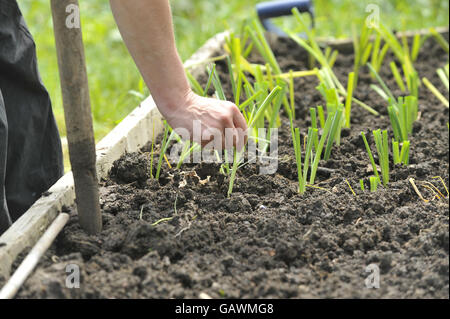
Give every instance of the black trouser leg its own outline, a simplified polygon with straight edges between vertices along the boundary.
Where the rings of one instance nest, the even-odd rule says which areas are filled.
[[[37,66],[35,45],[32,37],[28,30],[15,0],[0,0],[0,87],[3,97],[8,129],[6,159],[5,191],[10,216],[13,222],[21,216],[63,173],[61,143],[55,120],[52,112],[50,98],[40,78]],[[0,148],[0,153],[5,151]]]
[[[8,228],[11,224],[11,220],[8,211],[6,200],[5,187],[6,165],[7,144],[8,136],[8,128],[6,116],[6,111],[4,105],[3,98],[0,89],[0,234]]]

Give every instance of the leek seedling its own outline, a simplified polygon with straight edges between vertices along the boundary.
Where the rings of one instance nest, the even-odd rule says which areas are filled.
[[[375,177],[376,176],[371,176],[369,180],[370,180],[370,190],[371,192],[375,192],[377,191],[377,187],[379,183],[379,178]]]
[[[351,108],[353,92],[355,80],[355,73],[351,72],[348,77],[348,81],[347,94],[345,105],[345,126],[346,128],[350,128]]]
[[[150,171],[150,178],[154,179],[153,172],[153,165],[154,155],[155,137],[156,139],[155,132],[155,124],[153,121],[152,130],[152,141],[151,148]]]
[[[261,24],[258,19],[253,19],[252,24],[253,28],[250,28],[250,26],[245,26],[245,30],[252,40],[254,45],[263,58],[270,67],[274,77],[281,77],[283,78],[281,69],[269,44],[266,39],[264,35],[264,30]],[[282,102],[286,112],[289,115],[291,112],[291,108],[287,99],[284,95]],[[263,79],[262,75],[258,80],[258,75],[254,74],[257,82],[261,82]],[[290,73],[287,77],[291,77]],[[312,75],[311,73],[306,75]]]
[[[401,162],[400,159],[399,142],[394,139],[392,139],[392,143],[393,159],[394,165],[399,164]]]
[[[253,128],[260,118],[264,119],[264,115],[268,108],[268,107],[272,102],[283,90],[280,86],[276,86],[264,100],[257,110],[251,114],[249,118],[248,125],[249,130]],[[234,148],[233,166],[232,164],[230,179],[227,196],[230,197],[232,193],[237,170],[239,165],[242,161],[242,156],[245,150],[245,146],[239,151]]]
[[[203,96],[206,97],[207,95],[212,82],[213,77],[215,72],[216,65],[214,64],[212,67],[212,68],[209,73],[208,79],[205,87]]]
[[[295,119],[295,105],[294,86],[294,81],[293,74],[292,70],[288,73],[290,74],[289,79],[289,88],[290,106],[290,110],[289,114],[288,114],[290,118]]]
[[[317,123],[316,109],[314,108],[310,108],[311,123],[311,127],[316,130],[318,130]],[[314,148],[317,150],[319,144],[318,135],[317,133],[316,135],[313,142],[314,142]]]
[[[410,142],[405,140],[402,144],[401,153],[399,147],[400,143],[394,139],[392,139],[392,143],[393,159],[394,164],[398,164],[402,163],[404,165],[408,165],[409,163],[409,154]]]
[[[207,67],[208,72],[211,76],[212,78],[212,82],[214,89],[215,89],[217,98],[221,100],[227,100],[217,72],[215,72],[215,66],[213,63],[212,67],[210,66]]]
[[[314,184],[316,174],[319,162],[321,158],[323,149],[327,140],[331,142],[335,140],[335,136],[330,133],[332,126],[336,127],[338,121],[337,119],[341,117],[335,111],[335,114],[328,114],[327,119],[324,125],[322,134],[317,148],[315,154],[313,162],[311,169],[310,180],[309,184],[312,185]],[[340,112],[342,115],[342,107],[340,107]]]
[[[369,145],[365,135],[364,132],[361,132],[361,135],[363,139],[367,153],[368,153],[369,157],[372,167],[374,174],[377,179],[379,179],[379,175],[377,167],[375,163],[374,158],[372,154],[371,149]]]
[[[341,95],[345,97],[348,94],[332,70],[325,56],[314,38],[312,31],[307,27],[302,16],[300,14],[297,8],[293,8],[292,12],[294,16],[297,20],[301,26],[307,37],[308,42],[301,38],[296,34],[289,30],[284,30],[289,36],[293,40],[305,49],[309,53],[319,62],[322,67],[323,72],[331,81],[333,85],[332,86],[336,88]],[[360,101],[353,97],[353,101],[371,113],[375,115],[379,115],[379,113],[375,110],[366,104]]]
[[[310,156],[312,152],[312,148],[313,142],[317,135],[318,129],[309,128],[308,131],[307,143],[305,153],[305,158],[303,162],[303,167],[302,164],[301,147],[301,143],[299,129],[297,128],[293,129],[291,126],[292,138],[293,138],[294,150],[297,165],[298,181],[298,192],[301,194],[305,193],[307,181],[307,176],[309,168],[310,160]]]
[[[316,68],[312,70],[302,71],[292,71],[292,76],[294,79],[297,78],[311,76],[317,76],[317,74],[318,70]],[[274,79],[275,78],[289,79],[291,76],[291,70],[290,72],[284,73],[277,75],[273,75]]]
[[[415,62],[417,59],[421,47],[425,41],[428,37],[428,35],[427,35],[423,37],[418,33],[414,35],[412,48],[411,51],[411,58],[412,62]]]
[[[157,170],[156,172],[155,179],[159,180],[160,172],[162,164],[163,159],[169,143],[168,142],[168,137],[169,127],[168,123],[164,120],[164,130],[163,139],[161,145],[161,149],[157,166]]]
[[[297,165],[298,185],[298,192],[303,195],[305,188],[303,182],[302,168],[301,161],[301,145],[299,129],[297,128],[293,129],[291,128],[294,147],[294,152]],[[304,165],[308,165],[307,161]]]
[[[430,28],[429,30],[431,34],[436,40],[439,44],[445,51],[448,55],[449,53],[449,44],[440,33],[439,34],[435,28]]]
[[[362,179],[360,179],[360,187],[363,192],[365,191],[364,180]]]
[[[413,124],[417,118],[418,114],[418,103],[416,97],[412,96],[408,96],[404,98],[399,96],[398,101],[393,100],[389,100],[388,112],[391,123],[393,130],[395,139],[400,142],[407,141],[408,139],[408,134],[412,134]]]
[[[445,68],[438,68],[436,72],[444,85],[446,88],[448,92],[449,90],[449,64],[447,64]]]
[[[373,131],[374,138],[379,159],[381,169],[383,185],[386,187],[389,182],[389,162],[388,139],[387,130],[382,131],[382,133],[380,129]]]
[[[422,80],[425,85],[447,108],[449,108],[449,102],[439,91],[428,79],[424,77]]]
[[[367,64],[367,65],[372,74],[376,79],[379,83],[385,95],[381,97],[385,98],[387,95],[388,99],[391,99],[395,101],[395,98],[391,91],[383,80],[378,73],[370,63]]]
[[[402,149],[400,155],[400,160],[403,165],[408,165],[409,163],[409,158],[410,142],[408,141],[404,141],[402,147]]]
[[[220,79],[215,70],[215,64],[211,65],[213,66],[208,66],[207,69],[210,78],[216,93],[215,93],[218,99],[221,100],[225,101],[226,99]],[[229,175],[230,169],[228,163],[228,155],[227,150],[224,150],[225,160],[223,164],[221,166],[221,170],[222,172],[226,172],[227,175]]]
[[[379,83],[381,87],[371,86],[378,94],[388,101],[388,111],[391,123],[394,133],[395,139],[400,142],[408,140],[408,134],[412,133],[413,122],[417,119],[418,113],[418,109],[417,90],[411,95],[404,98],[400,96],[397,101],[393,94],[379,75],[370,63],[367,63],[368,67]]]
[[[252,22],[253,29],[246,25],[246,29],[258,51],[267,63],[269,63],[276,75],[277,74],[281,74],[281,69],[279,66],[274,54],[269,45],[265,37],[263,28],[258,20],[254,19]]]
[[[317,112],[319,117],[319,121],[321,128],[324,128],[325,124],[325,119],[323,107],[320,105],[318,106],[317,107]]]
[[[371,63],[376,71],[378,72],[379,71],[384,60],[386,54],[389,48],[389,46],[386,42],[380,50],[381,42],[382,38],[380,34],[378,33],[375,39],[372,52],[371,59]]]
[[[417,73],[413,65],[411,55],[408,48],[406,38],[403,38],[403,46],[400,42],[394,35],[391,31],[382,24],[376,29],[383,38],[392,50],[395,55],[402,65],[409,90],[411,92],[414,85],[417,85],[413,82],[418,80],[412,74]],[[418,48],[413,49],[418,51],[420,48]]]
[[[354,24],[352,27],[353,42],[354,52],[354,65],[353,74],[354,72],[353,84],[356,88],[357,84],[359,71],[360,67],[366,63],[370,55],[371,50],[373,45],[369,40],[373,28],[368,28],[364,21],[359,39],[356,33],[356,30]]]
[[[402,78],[394,61],[393,60],[390,64],[391,70],[397,83],[397,84],[403,93],[404,91],[405,93],[406,89]]]
[[[180,169],[186,158],[190,156],[193,152],[200,149],[201,148],[200,145],[194,142],[192,143],[192,147],[189,140],[188,140],[184,142],[184,144],[183,149],[181,153],[177,164],[176,169]]]
[[[191,73],[187,70],[185,70],[185,72],[192,88],[195,93],[201,96],[204,96],[205,94],[204,90],[203,89],[199,83]]]
[[[346,182],[353,195],[356,196],[356,194],[351,186],[351,185],[347,179],[345,179]]]
[[[330,158],[332,146],[335,140],[337,135],[341,128],[341,119],[343,111],[343,109],[342,105],[339,105],[333,114],[333,118],[332,125],[330,129],[330,134],[328,138],[326,147],[324,155],[324,160],[328,160]]]

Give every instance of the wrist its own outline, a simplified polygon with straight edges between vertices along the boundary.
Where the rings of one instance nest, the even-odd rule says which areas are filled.
[[[188,85],[187,87],[179,88],[173,87],[166,90],[168,92],[159,92],[159,94],[152,95],[160,113],[167,119],[171,119],[174,115],[184,111],[193,99],[194,93]]]

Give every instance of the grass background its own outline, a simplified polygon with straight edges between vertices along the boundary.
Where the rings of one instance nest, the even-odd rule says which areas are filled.
[[[148,93],[137,70],[122,41],[109,8],[109,0],[80,0],[80,7],[88,73],[94,125],[97,140],[103,137],[141,101]],[[352,23],[361,24],[366,14],[366,6],[370,3],[379,5],[381,22],[397,30],[412,30],[432,26],[448,26],[449,20],[448,10],[450,3],[446,0],[385,0],[355,1],[343,0],[314,0],[317,35],[342,38],[350,35]],[[255,14],[255,4],[263,1],[253,0],[171,0],[178,51],[184,61],[209,38],[229,27],[239,27],[241,21]],[[20,0],[18,1],[37,46],[38,60],[41,75],[53,101],[53,108],[61,134],[65,137],[65,128],[50,9],[49,0]]]

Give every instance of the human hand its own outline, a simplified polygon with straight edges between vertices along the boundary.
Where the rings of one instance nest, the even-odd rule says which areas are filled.
[[[168,108],[160,108],[162,114],[170,125],[182,138],[186,138],[185,134],[180,134],[181,130],[189,134],[189,139],[204,146],[213,141],[215,148],[219,147],[229,149],[234,146],[240,151],[245,144],[247,139],[247,125],[243,116],[235,104],[229,102],[210,98],[202,97],[190,91],[185,95],[183,100],[179,102],[177,106],[166,110]]]

